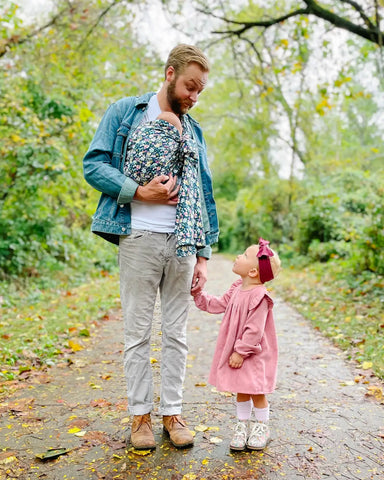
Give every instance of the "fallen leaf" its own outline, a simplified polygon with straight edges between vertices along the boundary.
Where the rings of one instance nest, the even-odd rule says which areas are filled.
[[[209,442],[214,444],[218,444],[222,443],[223,440],[221,438],[217,437],[211,437],[209,440]]]
[[[77,427],[72,427],[74,428],[70,428],[68,431],[69,434],[73,434],[77,433],[81,431],[81,429]]]
[[[105,399],[99,399],[91,401],[90,405],[93,407],[95,407],[104,408],[112,405],[110,402]]]
[[[133,448],[132,447],[129,451],[137,455],[144,456],[148,455],[152,453],[152,450],[137,450]]]
[[[9,410],[15,412],[22,412],[25,410],[30,409],[35,400],[34,398],[26,398],[13,402],[9,403],[8,406]]]
[[[105,444],[108,442],[109,438],[107,434],[103,432],[99,431],[91,431],[89,432],[84,432],[86,433],[84,437],[86,441],[93,444],[91,445],[97,446],[95,445]]]
[[[17,461],[17,458],[13,453],[9,452],[5,452],[2,454],[0,454],[0,465],[6,465],[15,461]]]
[[[204,425],[198,425],[194,427],[195,430],[199,432],[204,432],[208,430],[209,428],[208,426]]]
[[[197,479],[197,475],[196,475],[192,473],[187,473],[189,474],[185,474],[182,478],[182,480],[195,480]]]
[[[47,460],[56,458],[69,452],[71,451],[68,449],[62,448],[60,449],[49,449],[45,452],[44,453],[36,454],[35,457],[41,460]]]
[[[364,361],[362,364],[362,366],[363,370],[367,370],[371,368],[372,368],[373,364],[373,363],[368,361]]]
[[[77,343],[71,340],[69,340],[68,343],[69,346],[72,351],[75,352],[80,351],[84,349],[84,347]]]
[[[366,396],[374,396],[378,401],[383,402],[384,400],[384,396],[382,388],[377,386],[372,385],[367,388]]]
[[[102,387],[93,383],[94,382],[90,382],[89,385],[92,389],[102,389]]]

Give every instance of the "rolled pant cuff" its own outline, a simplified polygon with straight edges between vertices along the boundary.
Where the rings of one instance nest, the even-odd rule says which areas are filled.
[[[153,408],[153,405],[148,405],[144,406],[140,406],[132,407],[128,407],[128,413],[131,415],[135,416],[140,415],[144,415],[151,412]]]
[[[172,408],[174,409],[160,409],[159,411],[159,415],[164,416],[181,415],[182,411],[179,407],[179,409]]]

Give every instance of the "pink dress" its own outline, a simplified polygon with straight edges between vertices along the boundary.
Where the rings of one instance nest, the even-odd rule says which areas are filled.
[[[276,383],[278,352],[277,339],[272,311],[273,301],[264,285],[257,286],[249,290],[241,290],[242,281],[240,279],[233,283],[229,290],[221,297],[212,296],[203,292],[194,297],[195,304],[200,309],[214,314],[224,313],[218,336],[217,342],[208,381],[220,391],[250,394],[268,394],[274,391]],[[244,357],[242,368],[236,369],[229,366],[229,359],[234,350]]]

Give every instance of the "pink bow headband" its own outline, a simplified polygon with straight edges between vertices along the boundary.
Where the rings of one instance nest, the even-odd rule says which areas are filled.
[[[259,270],[260,282],[264,283],[273,279],[274,277],[272,270],[270,259],[274,254],[272,250],[268,246],[270,242],[261,238],[259,240],[259,250],[257,254],[259,261]]]

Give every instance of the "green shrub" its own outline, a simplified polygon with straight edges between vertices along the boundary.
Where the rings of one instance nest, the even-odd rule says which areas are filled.
[[[338,241],[334,240],[327,242],[321,242],[318,240],[314,240],[310,245],[308,251],[308,255],[311,260],[316,261],[325,262],[333,258],[347,258],[350,256],[351,248],[351,244],[342,240]]]

